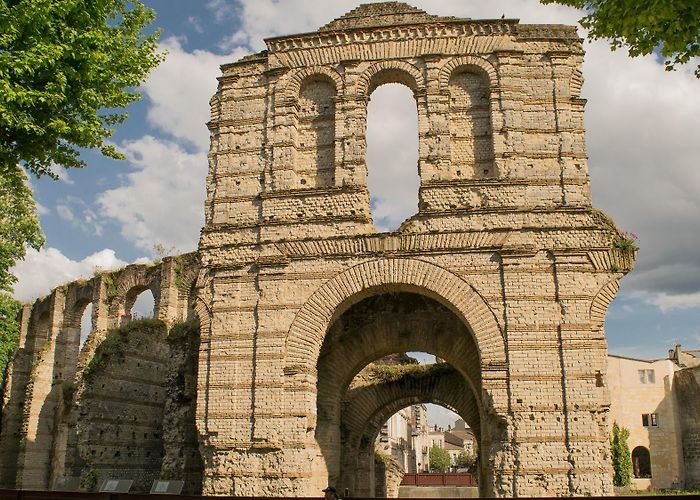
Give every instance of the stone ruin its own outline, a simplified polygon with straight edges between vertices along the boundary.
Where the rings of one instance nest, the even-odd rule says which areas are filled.
[[[634,266],[634,251],[608,217],[591,206],[581,98],[583,49],[574,26],[522,24],[512,19],[476,20],[434,16],[399,2],[363,5],[312,33],[268,38],[267,50],[222,67],[218,90],[211,101],[211,143],[204,225],[197,253],[167,258],[155,266],[133,265],[61,287],[22,310],[21,344],[6,378],[0,440],[0,488],[47,489],[60,477],[81,475],[85,484],[104,476],[134,479],[138,490],[160,476],[186,479],[185,492],[254,496],[316,496],[329,483],[358,497],[375,495],[373,444],[384,419],[408,404],[435,402],[457,411],[478,436],[481,496],[612,495],[604,317],[622,276]],[[365,137],[368,99],[378,85],[404,84],[415,96],[419,127],[419,211],[393,232],[377,233],[370,214]],[[408,378],[352,389],[353,378],[372,360],[407,350],[439,355],[449,366],[420,379]],[[135,296],[148,288],[154,293],[156,320],[128,323]],[[93,304],[92,331],[84,348],[79,350],[80,318],[87,304]]]

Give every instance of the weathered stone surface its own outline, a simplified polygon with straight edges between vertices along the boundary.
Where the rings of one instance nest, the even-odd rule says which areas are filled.
[[[609,393],[597,383],[606,370],[603,318],[621,277],[634,266],[634,253],[610,220],[591,206],[583,123],[584,100],[580,98],[582,48],[574,27],[554,25],[524,25],[515,20],[473,20],[438,17],[396,2],[361,7],[313,33],[267,39],[268,50],[222,67],[218,91],[211,101],[211,144],[205,219],[198,254],[165,259],[157,266],[133,266],[58,289],[22,317],[27,332],[7,383],[0,448],[2,486],[45,487],[64,469],[77,470],[85,464],[69,454],[76,440],[64,431],[66,445],[52,445],[52,433],[42,431],[60,408],[53,386],[31,384],[39,376],[55,385],[79,377],[108,329],[128,321],[135,295],[148,288],[154,292],[157,317],[169,325],[195,314],[200,322],[195,419],[203,470],[202,491],[206,494],[316,496],[329,483],[371,484],[375,475],[367,467],[343,471],[342,404],[352,379],[371,361],[395,352],[428,351],[444,359],[459,374],[452,389],[441,392],[444,404],[461,410],[479,435],[482,494],[498,496],[591,495],[612,494],[608,441]],[[387,82],[407,85],[416,98],[419,127],[419,211],[394,233],[376,233],[370,216],[365,135],[368,98],[374,89]],[[78,361],[76,320],[89,302],[93,303],[93,332]],[[412,397],[406,387],[402,397],[378,399],[381,414]],[[372,442],[372,419],[352,423]],[[161,421],[166,434],[190,417],[184,408],[178,422]],[[166,454],[168,469],[187,466]],[[427,396],[413,387],[418,400]]]

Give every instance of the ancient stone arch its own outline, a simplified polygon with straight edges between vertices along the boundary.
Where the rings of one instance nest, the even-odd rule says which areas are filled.
[[[480,416],[477,403],[472,392],[461,390],[465,383],[464,376],[448,364],[439,364],[425,370],[415,365],[416,371],[408,367],[401,379],[385,381],[379,380],[361,381],[349,389],[343,402],[343,419],[341,426],[343,433],[341,456],[341,476],[337,484],[343,489],[347,488],[362,496],[369,497],[374,496],[374,480],[373,467],[374,443],[381,428],[388,418],[397,411],[410,405],[430,402],[439,404],[455,411],[478,433]]]
[[[458,315],[473,331],[479,344],[482,365],[485,369],[490,365],[503,365],[506,361],[505,346],[501,332],[493,313],[480,295],[461,278],[438,266],[418,259],[384,259],[364,262],[346,270],[325,283],[303,304],[290,328],[286,342],[286,372],[312,370],[328,326],[349,307],[366,297],[377,293],[377,289],[387,292],[420,289],[423,293],[442,301]]]
[[[368,99],[371,93],[379,86],[385,83],[400,83],[405,85],[415,93],[425,91],[426,87],[423,74],[421,74],[420,70],[410,63],[403,61],[388,60],[375,63],[366,69],[359,77],[356,86],[356,94],[361,98]]]
[[[195,436],[203,461],[189,472],[205,494],[292,496],[314,496],[339,474],[340,456],[329,451],[341,437],[342,409],[353,377],[376,356],[417,345],[447,358],[462,378],[449,404],[468,415],[479,415],[482,493],[497,496],[556,496],[612,494],[607,433],[608,391],[597,382],[607,369],[602,319],[620,278],[634,266],[634,251],[614,248],[621,235],[609,218],[591,207],[581,93],[583,50],[575,27],[523,24],[514,19],[478,20],[435,16],[397,1],[363,5],[311,33],[268,38],[266,50],[223,66],[208,125],[211,135],[204,227],[196,254],[167,258],[156,266],[132,266],[53,290],[50,296],[22,309],[20,346],[5,383],[0,444],[0,487],[46,488],[62,472],[86,473],[93,443],[78,436],[61,437],[48,425],[65,402],[73,423],[80,427],[83,372],[110,329],[122,323],[137,290],[152,289],[163,330],[193,314],[199,318],[198,350],[185,342],[157,343],[161,358],[158,381],[144,373],[147,389],[125,403],[131,412],[167,384],[171,394],[187,394],[169,415],[182,415],[152,425],[168,427],[153,443],[164,450],[163,465],[181,449],[193,450]],[[367,97],[376,86],[391,81],[406,84],[415,94],[419,120],[419,211],[395,232],[378,234],[371,218],[365,151]],[[71,380],[65,353],[56,348],[74,327],[76,310],[85,305],[92,289],[93,329]],[[392,408],[418,397],[405,387],[401,395],[373,413],[379,421]],[[131,395],[134,384],[109,362],[105,370]],[[77,383],[71,402],[63,400],[57,384]],[[364,308],[372,313],[360,327],[347,320]],[[139,367],[141,354],[134,345],[123,363]],[[159,473],[157,461],[149,464],[139,484]],[[185,354],[190,352],[186,387],[181,387]],[[381,303],[393,308],[384,320],[378,312]],[[421,303],[424,319],[406,308]],[[189,436],[186,444],[171,442],[177,434]],[[169,471],[187,467],[173,458]],[[407,332],[398,325],[404,320],[416,328]],[[108,390],[96,396],[117,400]],[[94,432],[113,432],[96,424]],[[112,466],[127,458],[112,457]]]

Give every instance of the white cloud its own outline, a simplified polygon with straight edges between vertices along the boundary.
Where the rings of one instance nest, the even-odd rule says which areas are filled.
[[[206,5],[206,7],[214,16],[216,22],[223,22],[232,18],[237,14],[237,8],[233,2],[225,0],[209,0]]]
[[[73,196],[68,196],[57,201],[56,211],[60,218],[70,223],[74,226],[89,234],[93,234],[99,236],[103,235],[103,227],[101,219],[83,199]]]
[[[95,253],[79,261],[71,260],[55,248],[48,247],[38,251],[28,248],[24,260],[18,262],[11,271],[18,279],[15,288],[14,297],[23,302],[30,302],[41,296],[45,295],[55,287],[82,278],[90,278],[96,270],[105,270],[119,268],[127,264],[118,258],[113,250],[107,249]]]
[[[202,21],[199,17],[195,16],[188,16],[187,21],[193,28],[197,33],[204,33],[204,29],[202,25]]]
[[[36,203],[36,207],[37,213],[39,216],[46,215],[50,214],[52,212],[48,208],[38,202],[34,202]]]
[[[70,207],[64,204],[57,204],[56,209],[57,213],[59,217],[69,222],[75,221],[75,217]]]
[[[336,0],[332,2],[319,2],[315,0],[243,0],[239,0],[240,9],[233,8],[233,3],[222,0],[216,0],[209,3],[219,8],[224,7],[224,10],[212,10],[220,21],[236,18],[242,26],[238,39],[246,39],[245,44],[253,50],[261,50],[265,48],[263,39],[268,37],[313,31],[357,7],[359,2],[355,0]],[[429,14],[461,17],[482,18],[500,18],[503,14],[508,18],[520,18],[522,22],[535,23],[561,23],[574,24],[581,16],[580,12],[574,9],[558,5],[542,5],[535,0],[519,0],[476,2],[467,2],[451,0],[412,0],[409,4],[424,10]],[[369,0],[361,3],[375,3]]]
[[[221,64],[234,61],[247,53],[245,49],[239,48],[226,55],[219,55],[203,50],[188,52],[182,48],[180,41],[172,36],[162,41],[159,46],[168,52],[167,59],[153,71],[144,85],[143,89],[150,102],[147,118],[151,125],[179,140],[185,141],[188,146],[193,146],[199,151],[205,152],[209,145],[209,134],[206,125],[210,118],[209,100],[215,92]]]
[[[697,168],[700,146],[697,136],[698,117],[700,113],[700,83],[692,73],[692,66],[687,66],[669,74],[654,57],[629,58],[623,49],[612,53],[603,41],[586,45],[587,53],[584,74],[586,78],[583,93],[588,100],[586,115],[587,138],[594,205],[606,211],[621,228],[638,234],[640,250],[636,269],[625,279],[625,286],[630,290],[679,296],[700,291],[700,262],[697,257],[697,249],[700,245],[700,172]]]
[[[442,406],[434,404],[426,404],[428,425],[432,427],[436,425],[445,429],[449,426],[454,426],[455,421],[461,417],[454,412]]]
[[[700,308],[700,292],[693,293],[672,295],[665,293],[654,294],[647,299],[647,302],[656,306],[664,313],[670,311],[679,309]]]
[[[58,177],[59,181],[63,182],[67,184],[72,185],[74,184],[74,181],[70,176],[67,169],[59,166],[55,166],[57,167],[53,170]]]
[[[120,146],[127,156],[129,163],[135,170],[124,176],[124,185],[98,194],[97,202],[103,217],[107,217],[119,224],[122,236],[133,243],[139,248],[150,252],[156,243],[186,251],[196,248],[199,232],[203,224],[203,213],[207,167],[206,157],[202,154],[187,153],[176,143],[160,140],[149,135],[137,140],[125,142]]]

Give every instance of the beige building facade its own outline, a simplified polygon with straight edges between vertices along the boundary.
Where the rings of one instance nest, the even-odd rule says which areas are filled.
[[[611,395],[610,419],[630,431],[628,443],[633,462],[634,472],[631,488],[636,490],[681,488],[685,485],[682,433],[677,392],[674,388],[674,377],[680,367],[669,359],[648,361],[609,355],[607,377]]]
[[[216,95],[211,99],[211,143],[204,225],[197,254],[170,258],[156,266],[136,266],[57,289],[23,313],[22,345],[6,383],[0,444],[0,485],[45,489],[60,475],[137,474],[142,485],[160,474],[192,474],[192,490],[212,495],[316,496],[329,482],[357,497],[372,495],[373,445],[385,421],[402,407],[429,402],[453,408],[475,432],[480,456],[480,492],[486,496],[558,496],[611,494],[609,389],[604,384],[607,363],[603,319],[622,276],[634,266],[634,249],[608,217],[591,206],[581,95],[583,50],[574,26],[523,24],[514,19],[476,20],[434,16],[399,2],[363,5],[314,32],[267,39],[267,50],[223,66]],[[419,126],[419,207],[396,232],[377,233],[370,215],[365,136],[368,99],[378,86],[388,83],[404,84],[414,95]],[[394,352],[427,351],[447,363],[354,386],[351,382],[368,363]],[[164,329],[133,343],[107,329],[127,325],[135,296],[147,288],[153,291],[156,315]],[[93,303],[93,330],[83,351],[78,351],[79,318],[88,303]],[[200,321],[197,333],[170,335],[169,327],[193,314]],[[101,356],[119,344],[121,355],[99,363]],[[124,375],[118,368],[120,361],[139,375]]]

